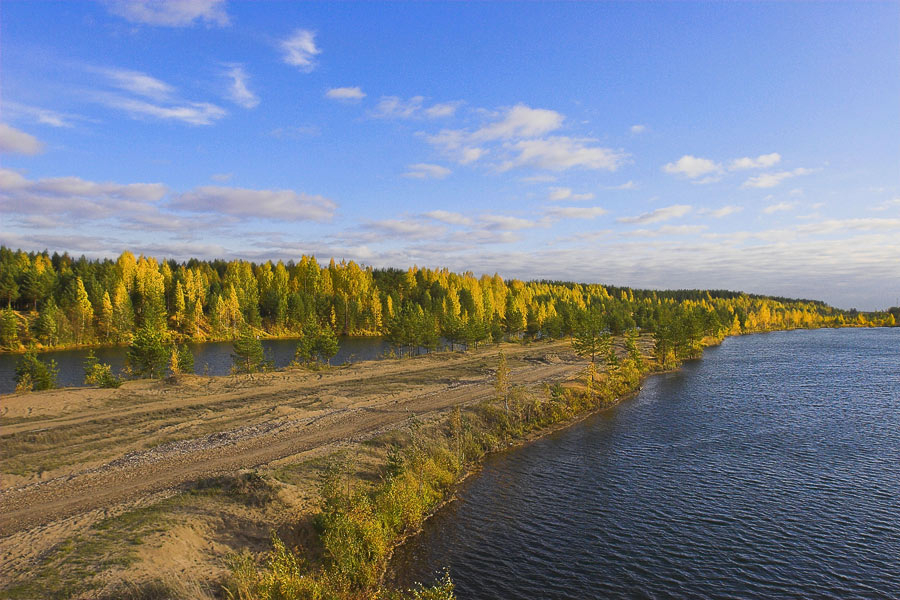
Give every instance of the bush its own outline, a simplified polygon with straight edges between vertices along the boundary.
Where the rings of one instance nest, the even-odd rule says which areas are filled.
[[[99,361],[91,350],[86,358],[84,368],[85,372],[84,385],[95,385],[102,388],[117,388],[121,386],[122,381],[112,373],[112,369],[109,364],[101,363]]]
[[[16,385],[16,391],[38,391],[52,389],[57,387],[58,368],[56,362],[52,359],[47,362],[40,360],[35,349],[31,348],[24,354],[15,371]]]

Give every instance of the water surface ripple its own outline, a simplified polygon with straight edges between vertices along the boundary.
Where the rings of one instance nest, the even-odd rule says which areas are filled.
[[[482,473],[463,486],[459,500],[428,522],[422,535],[399,550],[394,561],[397,583],[430,579],[439,568],[449,565],[460,599],[575,598],[821,598],[900,599],[900,329],[785,331],[730,339],[678,372],[651,377],[638,397],[582,423],[517,450],[489,458]]]

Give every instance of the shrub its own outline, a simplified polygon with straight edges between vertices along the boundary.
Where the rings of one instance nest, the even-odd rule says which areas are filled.
[[[109,364],[101,363],[91,350],[86,358],[84,367],[85,375],[84,381],[85,385],[95,385],[102,388],[118,388],[122,383],[121,379],[117,377],[112,373],[112,369]]]
[[[58,370],[56,362],[52,359],[46,362],[39,359],[35,348],[30,348],[23,356],[15,370],[16,386],[16,391],[36,391],[52,389],[57,387],[57,380]]]

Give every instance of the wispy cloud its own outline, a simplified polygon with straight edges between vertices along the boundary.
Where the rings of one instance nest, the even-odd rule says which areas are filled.
[[[633,190],[638,188],[637,182],[630,180],[622,184],[610,186],[606,186],[605,189],[612,190]]]
[[[181,27],[190,26],[199,21],[208,25],[227,26],[229,22],[229,17],[225,10],[225,0],[106,0],[105,3],[111,13],[124,18],[132,22],[158,26]]]
[[[742,211],[743,207],[735,205],[727,205],[717,209],[705,209],[700,213],[706,214],[715,218],[722,218]]]
[[[506,146],[519,153],[514,158],[500,165],[499,169],[503,171],[517,167],[529,166],[552,171],[562,171],[575,168],[615,171],[628,161],[628,155],[622,151],[592,145],[596,140],[589,138],[576,138],[557,136],[542,139],[524,140]]]
[[[374,118],[397,119],[413,119],[422,118],[435,119],[453,116],[461,102],[446,102],[425,106],[425,96],[414,96],[405,100],[396,96],[383,96],[375,107],[369,114]]]
[[[28,155],[34,155],[42,152],[44,148],[44,144],[32,135],[12,127],[4,123],[0,123],[0,153],[12,153]]]
[[[695,179],[706,175],[722,173],[722,166],[714,161],[709,159],[697,157],[690,155],[685,155],[676,161],[668,163],[663,166],[663,171],[669,174],[676,175],[680,175],[690,179]]]
[[[501,119],[488,124],[472,133],[470,137],[476,141],[508,140],[514,138],[522,138],[539,137],[561,128],[565,116],[555,111],[546,109],[535,109],[523,104],[518,104],[507,110]]]
[[[609,211],[600,206],[584,207],[571,207],[553,206],[546,209],[546,214],[552,218],[559,219],[577,219],[586,220],[595,218],[605,214]]]
[[[329,89],[325,94],[326,98],[347,102],[357,102],[366,97],[366,94],[362,91],[360,87],[338,87]]]
[[[248,82],[249,78],[242,64],[228,64],[227,67],[227,75],[231,81],[228,91],[228,96],[231,101],[245,108],[250,109],[254,108],[259,105],[260,101],[259,97],[248,88]]]
[[[537,226],[536,222],[531,220],[505,215],[490,214],[480,215],[479,221],[482,228],[490,230],[503,230],[512,231],[530,228]]]
[[[440,165],[423,163],[413,164],[408,166],[408,171],[403,176],[407,178],[422,179],[442,179],[451,174],[451,170]]]
[[[630,133],[636,135],[644,133],[648,130],[648,126],[641,124],[635,124],[630,127]]]
[[[594,198],[594,193],[574,193],[571,188],[563,187],[554,187],[549,189],[548,199],[551,201],[561,201],[566,200],[577,201],[590,200]]]
[[[767,173],[751,177],[744,182],[743,187],[748,188],[771,188],[776,186],[788,179],[798,176],[806,175],[812,173],[813,169],[803,168],[797,168],[790,171],[785,171],[773,173]]]
[[[779,203],[771,204],[765,207],[762,211],[766,214],[772,214],[778,212],[788,211],[793,209],[796,206],[792,203],[780,202]]]
[[[110,85],[118,91],[100,91],[89,94],[88,98],[105,106],[126,112],[133,117],[151,117],[163,120],[175,120],[194,125],[209,125],[229,114],[226,110],[210,102],[186,101],[178,97],[177,90],[169,84],[143,72],[122,69],[87,67],[87,71],[101,74]]]
[[[114,86],[125,91],[157,101],[168,100],[175,91],[174,87],[160,80],[142,72],[124,69],[108,69],[97,69],[110,80]]]
[[[10,101],[3,101],[3,112],[8,117],[25,117],[39,124],[63,128],[69,128],[74,126],[73,121],[80,120],[84,118],[75,115],[67,114],[51,110]]]
[[[741,170],[766,168],[771,167],[780,162],[781,158],[780,154],[776,153],[769,153],[771,154],[761,155],[755,158],[748,157],[744,157],[732,160],[728,167],[730,171]]]
[[[202,186],[177,196],[168,204],[172,209],[190,212],[221,214],[239,217],[283,221],[326,221],[332,218],[337,205],[331,200],[320,195],[310,195],[289,190],[262,190],[214,186]]]
[[[618,222],[629,224],[648,224],[665,221],[685,216],[693,208],[689,205],[683,205],[679,204],[661,208],[631,217],[622,217],[617,219]]]
[[[316,46],[315,39],[315,32],[303,29],[297,29],[290,37],[282,41],[280,45],[284,53],[283,59],[285,63],[296,67],[303,72],[310,72],[315,69],[316,65],[315,57],[321,53],[321,49]]]
[[[64,215],[73,220],[114,217],[119,214],[153,211],[156,202],[162,199],[167,192],[166,186],[160,183],[145,183],[123,184],[108,182],[95,182],[75,177],[62,177],[31,180],[18,172],[7,169],[0,169],[0,204],[5,214],[32,215]]]
[[[389,219],[374,222],[363,225],[364,229],[383,234],[393,238],[402,238],[411,240],[428,239],[434,239],[444,234],[445,230],[443,227],[412,220]]]
[[[456,225],[472,225],[472,219],[459,213],[442,210],[434,210],[424,213],[423,216],[435,220],[449,224]]]
[[[163,106],[140,100],[112,95],[98,95],[98,100],[108,106],[122,110],[134,116],[148,116],[164,120],[175,120],[194,125],[209,125],[227,115],[227,111],[216,105],[204,102],[191,102],[179,105]]]

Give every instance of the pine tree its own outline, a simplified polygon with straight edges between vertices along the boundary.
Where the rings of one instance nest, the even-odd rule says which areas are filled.
[[[10,350],[14,350],[19,347],[18,324],[18,320],[14,311],[9,308],[0,310],[0,348]]]
[[[127,354],[127,364],[133,376],[138,377],[159,378],[164,376],[170,355],[170,347],[167,332],[146,324],[136,331]]]
[[[234,373],[253,373],[266,370],[267,365],[263,348],[258,336],[254,334],[253,330],[249,327],[245,327],[240,334],[233,342],[233,351],[232,355],[233,365],[232,369]]]
[[[57,378],[58,370],[55,360],[45,362],[38,358],[35,348],[30,348],[22,357],[15,371],[16,391],[37,391],[53,389],[57,387]]]

